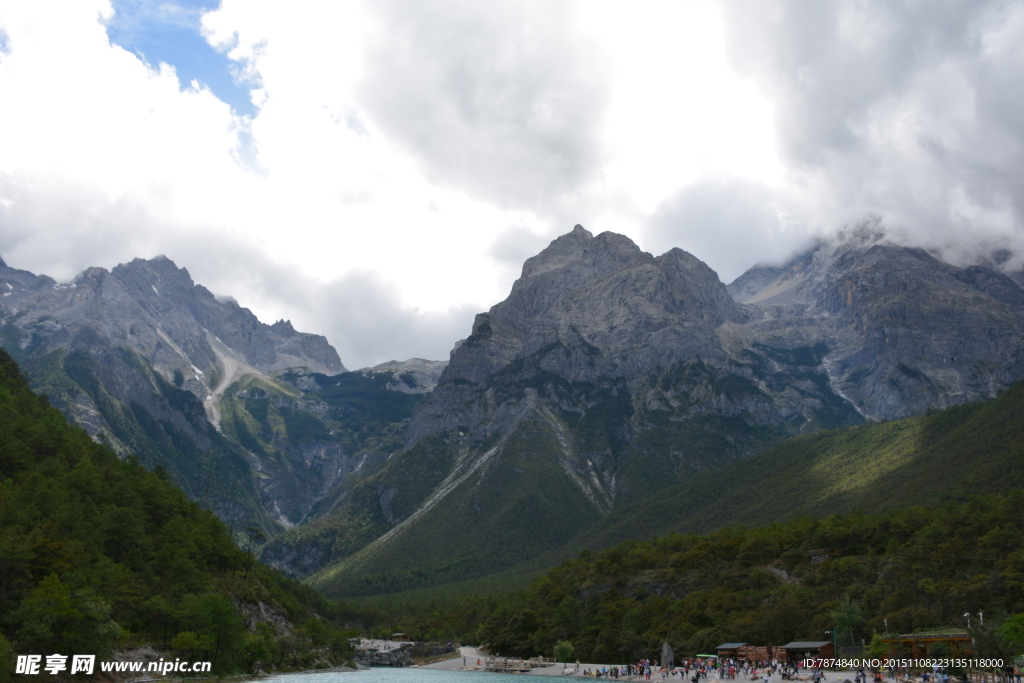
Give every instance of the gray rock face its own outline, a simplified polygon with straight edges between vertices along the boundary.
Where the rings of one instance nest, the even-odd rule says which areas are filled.
[[[262,324],[248,309],[242,308],[233,299],[221,303],[204,287],[194,284],[186,270],[177,268],[168,258],[160,256],[148,261],[139,259],[117,266],[110,274],[140,306],[156,320],[172,339],[184,350],[195,350],[199,355],[195,360],[211,362],[217,361],[208,345],[203,346],[196,329],[207,332],[240,355],[245,362],[258,370],[269,372],[297,366],[328,374],[335,374],[346,371],[336,352],[323,336],[296,332],[289,321],[279,321],[273,325]]]
[[[997,271],[977,266],[962,269],[940,262],[923,250],[906,248],[875,240],[856,240],[822,245],[789,265],[758,290],[744,289],[752,318],[743,334],[747,340],[786,337],[825,344],[830,351],[821,360],[835,390],[870,419],[893,419],[922,413],[929,408],[939,408],[993,397],[996,392],[1024,376],[1024,291],[1013,279]]]
[[[58,284],[49,278],[0,266],[0,279],[8,288],[0,302],[4,323],[29,334],[39,334],[46,350],[65,346],[83,330],[141,354],[170,380],[174,370],[208,384],[198,373],[212,370],[220,360],[216,346],[223,344],[237,360],[265,373],[299,365],[328,375],[346,371],[337,354],[322,336],[296,332],[287,320],[268,326],[232,300],[221,304],[207,289],[194,283],[186,270],[178,268],[167,257],[159,256],[150,261],[138,259],[110,270],[90,267],[69,284]]]
[[[656,454],[640,437],[649,432],[667,440],[659,457],[668,456],[668,478],[761,449],[769,441],[807,429],[860,422],[856,407],[833,390],[825,364],[827,336],[813,320],[785,321],[763,307],[739,305],[711,269],[679,248],[653,258],[623,236],[607,233],[595,237],[579,225],[526,263],[508,298],[476,318],[472,335],[457,346],[432,396],[413,418],[410,444],[429,435],[458,440],[470,448],[515,427],[522,414],[522,388],[531,388],[530,400],[562,417],[567,435],[587,413],[604,415],[600,440],[569,438],[579,452],[575,474],[605,510],[624,492],[646,490],[631,463]],[[699,432],[712,432],[720,442],[711,447]],[[722,419],[738,421],[734,426],[706,424]],[[780,324],[794,329],[781,335]]]
[[[477,317],[471,336],[458,345],[430,403],[417,417],[413,438],[433,430],[435,410],[452,386],[474,386],[553,345],[560,345],[564,361],[546,354],[543,368],[570,382],[623,379],[635,393],[648,373],[695,360],[751,380],[758,376],[750,355],[764,355],[760,349],[819,349],[806,359],[770,358],[781,367],[813,369],[826,377],[836,393],[866,418],[893,419],[964,402],[986,399],[1024,375],[1024,290],[1009,276],[978,266],[962,269],[938,261],[926,252],[882,243],[855,241],[820,246],[783,268],[754,268],[730,286],[738,302],[705,264],[677,248],[657,258],[642,252],[625,237],[608,233],[593,237],[579,225],[526,264],[508,299]],[[783,390],[761,381],[759,387],[777,407]]]
[[[579,225],[572,232],[555,240],[542,254],[527,260],[508,298],[475,319],[473,334],[455,350],[441,382],[480,382],[517,359],[527,357],[552,344],[564,343],[574,357],[562,374],[569,380],[591,380],[599,376],[628,377],[643,368],[718,353],[715,329],[725,321],[745,321],[745,313],[731,298],[712,270],[692,256],[676,248],[657,258],[640,250],[628,238],[608,232],[595,238]]]
[[[727,286],[727,290],[738,303],[746,303],[759,294],[782,275],[784,269],[780,267],[762,266],[755,266],[747,271]]]
[[[255,522],[267,530],[313,505],[317,487],[327,489],[351,467],[352,456],[336,445],[304,444],[284,463],[260,457],[239,446],[236,426],[226,435],[220,431],[223,393],[241,377],[254,376],[273,382],[271,375],[292,367],[334,376],[346,370],[325,337],[297,332],[287,320],[267,326],[234,301],[221,302],[164,256],[147,261],[139,259],[112,269],[89,268],[68,284],[1,265],[0,279],[0,343],[19,361],[36,386],[71,418],[123,455],[136,454],[148,465],[162,464],[193,498],[211,506],[223,519],[240,526]],[[277,498],[282,488],[300,493],[280,512]]]

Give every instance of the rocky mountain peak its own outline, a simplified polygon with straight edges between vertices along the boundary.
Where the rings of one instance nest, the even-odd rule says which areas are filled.
[[[4,307],[21,314],[16,326],[26,334],[37,333],[42,350],[59,348],[84,334],[92,347],[102,340],[104,346],[131,349],[168,377],[179,371],[185,378],[195,378],[194,392],[205,396],[205,375],[216,367],[236,367],[239,362],[261,372],[275,371],[290,367],[307,367],[314,371],[334,374],[346,371],[337,354],[323,336],[299,333],[287,322],[272,326],[261,323],[249,309],[218,302],[208,290],[195,284],[188,272],[163,255],[150,259],[138,259],[116,266],[110,271],[94,266],[83,271],[71,283],[60,285],[47,278],[5,268],[5,277],[13,283],[11,295],[0,302],[0,314]]]
[[[275,323],[269,327],[272,330],[283,337],[291,337],[296,335],[297,333],[290,320],[282,320],[275,321]]]
[[[594,374],[631,372],[627,368],[646,367],[693,355],[717,356],[721,350],[714,329],[727,320],[745,320],[743,309],[734,302],[713,270],[698,259],[677,248],[655,259],[623,235],[607,232],[594,236],[578,224],[572,231],[554,240],[547,248],[524,263],[523,273],[513,286],[509,297],[475,319],[472,335],[453,351],[451,362],[441,382],[458,378],[476,383],[515,360],[527,357],[552,344],[562,344],[570,354],[581,354],[589,360],[567,361],[566,374],[577,378]]]
[[[572,231],[555,239],[548,247],[524,263],[522,274],[513,287],[513,297],[517,287],[521,288],[533,285],[547,286],[552,279],[565,278],[577,282],[602,276],[619,268],[624,264],[639,258],[652,258],[643,252],[628,237],[608,232],[595,236],[578,224]],[[535,284],[533,281],[546,275],[550,279]]]
[[[149,300],[159,297],[169,298],[179,302],[196,298],[195,285],[186,268],[178,268],[175,263],[165,256],[161,255],[149,260],[137,258],[128,263],[116,266],[111,272],[119,280],[136,296]]]
[[[690,309],[694,314],[702,319],[717,325],[728,321],[745,322],[748,316],[741,306],[736,305],[728,290],[718,277],[717,273],[701,260],[679,248],[673,248],[655,259],[671,283],[672,290],[682,293],[678,303],[681,309]]]

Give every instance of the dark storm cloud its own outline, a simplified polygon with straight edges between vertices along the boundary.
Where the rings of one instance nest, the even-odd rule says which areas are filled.
[[[850,3],[790,0],[768,4],[759,0],[740,0],[724,3],[728,44],[733,62],[773,103],[782,159],[800,182],[806,182],[820,222],[849,223],[870,212],[881,215],[891,234],[941,251],[965,261],[988,249],[1007,245],[1021,253],[1024,193],[1024,88],[1019,87],[1024,68],[1024,7],[1018,2],[894,2],[879,0]]]
[[[372,4],[380,27],[367,52],[364,77],[358,91],[361,104],[374,122],[414,154],[429,178],[506,207],[534,208],[577,188],[598,171],[601,152],[598,128],[606,99],[606,79],[602,56],[574,32],[569,6],[562,2],[458,1],[434,3],[393,1]]]

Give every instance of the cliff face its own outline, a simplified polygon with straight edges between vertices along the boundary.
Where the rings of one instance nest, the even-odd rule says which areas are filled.
[[[112,269],[90,268],[68,285],[0,264],[0,343],[19,360],[35,387],[97,439],[107,442],[124,456],[135,455],[149,466],[162,465],[192,498],[206,504],[239,529],[253,523],[272,533],[300,521],[337,481],[361,463],[354,444],[333,438],[328,424],[334,407],[307,395],[321,388],[313,378],[320,377],[323,384],[346,369],[325,337],[297,332],[288,321],[267,325],[232,300],[220,301],[169,260],[159,257],[148,261],[138,259]]]
[[[573,360],[551,369],[569,381],[590,381],[599,377],[628,377],[658,365],[667,365],[696,356],[715,357],[722,355],[714,330],[726,321],[744,322],[746,314],[731,298],[713,271],[691,255],[676,249],[656,258],[642,251],[625,237],[607,232],[595,238],[578,225],[574,231],[554,241],[545,251],[527,261],[508,298],[476,318],[472,335],[457,348],[439,385],[460,381],[479,383],[517,359],[528,357],[553,344],[564,344]]]
[[[879,419],[891,419],[988,397],[1024,376],[1024,298],[1017,282],[988,268],[961,269],[938,261],[925,252],[862,238],[822,245],[783,268],[754,268],[727,288],[704,263],[677,248],[655,258],[623,236],[607,233],[595,237],[579,226],[527,261],[508,298],[477,317],[471,335],[456,346],[435,390],[412,418],[405,449],[368,481],[335,521],[374,518],[380,537],[361,551],[346,545],[313,580],[336,595],[395,590],[485,573],[522,562],[569,538],[612,508],[687,479],[689,475],[753,453],[796,434]],[[410,487],[399,474],[430,460],[424,452],[434,453],[429,486]],[[424,578],[394,570],[403,565],[459,567]],[[499,537],[511,533],[522,540],[511,555]],[[466,528],[476,530],[471,549],[460,542]],[[370,575],[377,577],[372,588],[359,583]]]
[[[749,339],[802,336],[818,340],[829,348],[820,365],[829,375],[833,388],[869,419],[891,419],[920,414],[926,410],[990,398],[1024,374],[1024,292],[1013,279],[992,269],[977,267],[959,268],[940,262],[926,252],[867,240],[823,245],[788,266],[760,288],[747,288],[742,297],[754,319],[749,326]]]

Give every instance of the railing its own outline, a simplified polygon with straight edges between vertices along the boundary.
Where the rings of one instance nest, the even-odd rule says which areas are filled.
[[[485,658],[484,669],[488,671],[511,673],[526,672],[536,668],[541,668],[550,666],[554,666],[556,662],[554,658],[540,657],[536,657],[528,659],[518,658],[494,657],[489,656]]]

